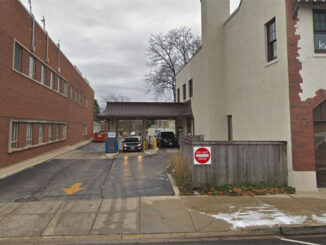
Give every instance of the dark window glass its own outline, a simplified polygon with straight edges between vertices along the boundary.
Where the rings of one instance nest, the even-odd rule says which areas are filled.
[[[326,11],[324,10],[314,10],[313,14],[314,28],[314,40],[315,52],[324,53],[326,52]]]
[[[273,60],[277,58],[277,49],[276,30],[276,25],[275,18],[266,24],[267,42],[267,60],[269,61]]]
[[[162,132],[161,135],[162,138],[174,138],[175,136],[173,132]]]
[[[135,137],[131,138],[125,138],[124,142],[125,141],[127,143],[135,143],[139,142],[139,139]]]
[[[14,64],[14,68],[19,71],[22,71],[22,49],[20,45],[16,43],[15,44]]]
[[[189,97],[192,97],[193,95],[193,80],[192,79],[188,82],[189,84],[188,83],[189,88]]]
[[[180,88],[178,88],[177,91],[177,101],[179,104],[180,100]]]
[[[231,141],[233,140],[233,136],[232,121],[232,115],[228,115],[227,117],[228,121],[228,140]]]
[[[184,84],[183,87],[183,100],[186,100],[186,84]]]

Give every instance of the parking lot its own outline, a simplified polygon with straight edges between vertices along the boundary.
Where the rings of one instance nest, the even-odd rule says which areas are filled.
[[[114,158],[109,159],[103,154],[104,145],[101,143],[90,143],[90,144],[60,156],[55,159],[51,159],[41,164],[9,177],[5,179],[0,180],[0,202],[53,200],[86,199],[135,197],[148,196],[166,196],[174,194],[168,178],[165,174],[165,169],[169,162],[170,156],[174,153],[165,152],[152,155],[146,155],[143,153],[126,153]]]

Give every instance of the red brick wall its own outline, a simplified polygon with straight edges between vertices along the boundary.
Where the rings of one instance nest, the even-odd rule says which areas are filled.
[[[300,85],[302,82],[302,78],[299,72],[303,68],[298,58],[298,41],[300,40],[300,36],[295,33],[295,26],[299,18],[293,19],[295,11],[295,5],[293,0],[286,0],[287,27],[288,49],[289,81],[290,101],[292,146],[293,168],[296,171],[311,171],[315,170],[314,134],[313,123],[313,110],[321,103],[326,100],[326,90],[319,90],[314,98],[305,101],[301,101],[299,95],[302,91]]]
[[[92,137],[93,127],[93,109],[94,93],[91,88],[74,68],[67,58],[61,52],[61,70],[60,74],[55,74],[54,81],[56,90],[58,75],[62,76],[67,82],[67,97],[63,96],[48,88],[43,86],[38,82],[33,81],[13,70],[13,56],[14,40],[16,40],[29,50],[31,46],[31,28],[32,18],[29,14],[17,0],[1,0],[0,9],[0,110],[0,168],[55,149],[67,145],[72,145]],[[64,122],[68,122],[67,131],[67,139],[62,142],[54,143],[17,152],[12,153],[8,153],[9,135],[9,123],[10,119]],[[34,55],[44,62],[46,57],[46,35],[38,24],[35,24],[35,49]],[[70,100],[70,85],[82,92],[82,96],[87,96],[88,100],[88,107]],[[55,71],[57,71],[57,47],[49,38],[49,61],[48,66]],[[29,53],[24,51],[22,57],[22,73],[28,75],[29,57]],[[19,147],[24,147],[26,130],[26,126],[23,122],[19,127]],[[36,79],[40,81],[41,73],[41,61],[36,61]],[[33,142],[35,145],[38,141],[38,124],[34,124]],[[87,136],[83,136],[83,123],[87,123],[88,127],[88,132]],[[45,123],[44,128],[44,138],[47,142],[47,126]],[[49,86],[50,72],[47,68],[47,78],[46,85]],[[63,81],[61,84],[61,91],[63,91]],[[55,136],[55,128],[53,128],[53,136]]]

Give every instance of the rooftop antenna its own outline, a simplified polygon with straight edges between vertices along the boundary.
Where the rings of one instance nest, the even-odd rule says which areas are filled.
[[[28,0],[30,9],[30,13],[32,14],[32,0]]]
[[[43,28],[45,31],[46,27],[46,21],[44,15],[43,18],[41,21],[43,24]]]

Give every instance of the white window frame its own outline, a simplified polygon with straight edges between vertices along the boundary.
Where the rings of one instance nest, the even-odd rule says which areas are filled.
[[[18,145],[18,137],[19,123],[15,122],[12,122],[11,125],[10,143],[10,148],[12,149],[19,148],[17,147]]]
[[[46,81],[46,69],[45,65],[42,64],[41,67],[41,81],[40,82],[44,85]]]
[[[73,100],[73,86],[71,86],[70,89],[70,100]]]
[[[29,60],[29,77],[33,79],[35,79],[35,59],[34,57],[30,55]]]
[[[32,145],[33,133],[33,124],[31,123],[27,123],[26,126],[26,138],[25,145],[28,146]]]
[[[75,93],[75,103],[79,102],[78,101],[78,90],[76,88]]]
[[[60,92],[60,89],[61,79],[59,76],[57,79],[57,92],[61,93]]]
[[[56,133],[55,137],[56,135],[56,140],[58,140],[60,136],[60,124],[56,124]]]
[[[53,135],[53,130],[54,130],[52,125],[59,125],[59,131],[60,129],[60,125],[64,125],[62,127],[66,127],[66,133],[67,131],[67,127],[68,123],[67,122],[59,121],[46,121],[34,120],[14,119],[10,119],[8,133],[9,131],[8,142],[8,154],[12,154],[16,152],[24,151],[33,148],[37,148],[46,145],[53,144],[58,142],[62,142],[66,140],[66,135],[65,138],[60,138],[56,139],[54,138],[55,134],[55,130]],[[19,131],[20,124],[23,123],[26,125],[25,128],[25,142],[23,146],[19,146],[19,132],[18,132],[17,133],[17,147],[15,148],[10,146],[15,146],[10,144],[12,143],[11,137],[12,138],[14,142],[15,140],[14,133],[12,133],[12,129],[13,127],[17,127],[14,123],[18,123],[18,130]],[[43,142],[44,143],[38,143],[37,141],[34,145],[33,141],[33,137],[34,125],[38,125],[43,124]],[[44,139],[45,133],[45,127],[44,125],[48,125],[48,129],[47,141],[45,137]],[[26,139],[30,142],[26,145]],[[39,128],[35,128],[35,130],[39,130]],[[51,139],[48,137],[52,135]],[[27,125],[31,125],[32,126],[27,126]],[[38,141],[38,137],[36,140]],[[51,131],[50,133],[48,132]]]
[[[66,97],[67,95],[67,91],[68,85],[66,81],[64,81],[63,84],[63,92]]]
[[[38,138],[38,142],[39,144],[43,143],[44,139],[43,141],[44,135],[44,126],[41,122],[39,125]]]
[[[54,141],[53,140],[53,129],[52,124],[48,124],[48,142]]]
[[[62,127],[62,139],[66,139],[67,137],[67,126],[65,123]]]
[[[54,72],[51,71],[50,74],[50,88],[53,89],[54,87]]]
[[[20,72],[22,72],[22,58],[23,48],[16,42],[14,42],[14,66],[13,64],[14,69]],[[18,53],[19,51],[19,55]]]

